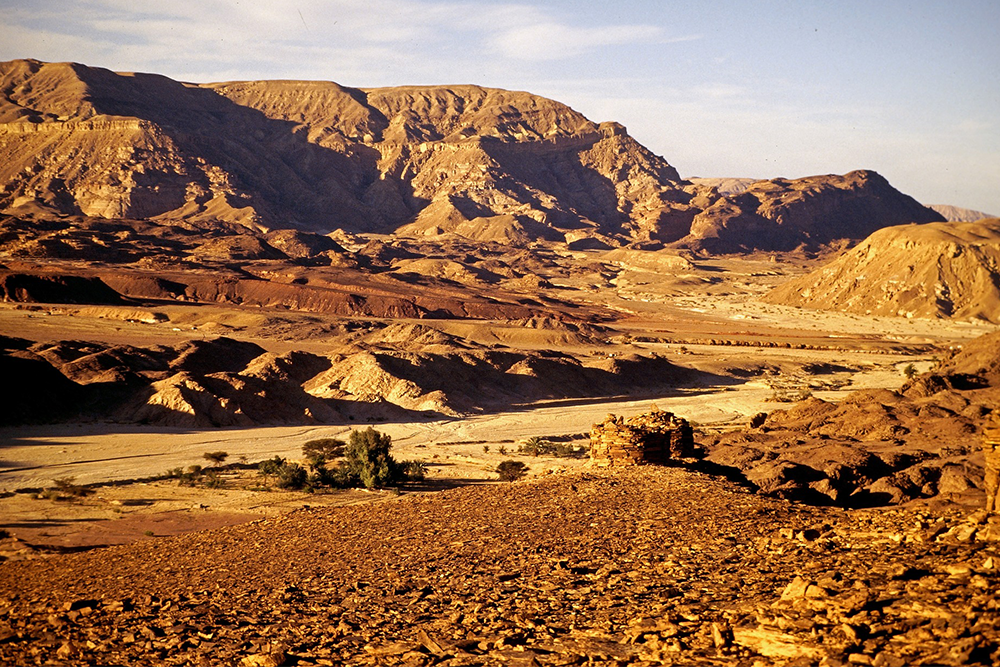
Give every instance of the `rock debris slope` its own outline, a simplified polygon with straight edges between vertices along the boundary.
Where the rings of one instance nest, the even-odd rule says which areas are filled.
[[[768,302],[872,315],[890,315],[984,320],[993,323],[1000,323],[1000,286],[996,277],[1000,274],[1000,219],[993,218],[969,223],[943,223],[899,226],[880,230],[829,264],[813,272],[777,287],[764,298]]]
[[[333,230],[388,231],[424,238],[459,237],[518,246],[542,240],[582,247],[612,246],[632,242],[674,243],[715,252],[735,252],[750,248],[779,250],[863,237],[881,226],[944,219],[897,191],[874,172],[752,182],[743,191],[719,190],[724,183],[684,181],[666,160],[643,147],[617,122],[594,123],[562,103],[529,94],[468,85],[357,89],[319,81],[270,81],[187,84],[154,74],[118,73],[77,64],[20,60],[0,64],[0,209],[17,210],[26,206],[101,218],[158,218],[175,222],[231,222],[255,228],[296,228],[326,233]]]
[[[60,664],[199,665],[487,665],[660,664],[675,665],[828,664],[833,665],[996,664],[1000,616],[994,592],[1000,580],[998,543],[978,541],[997,527],[955,510],[941,516],[922,510],[852,511],[810,508],[758,497],[716,480],[677,468],[645,467],[624,471],[565,474],[530,482],[465,488],[362,506],[305,510],[247,525],[42,560],[0,563],[0,662],[30,666],[56,658]]]
[[[985,423],[1000,401],[1000,334],[989,334],[973,340],[941,361],[938,367],[907,382],[899,391],[863,390],[853,392],[837,404],[812,397],[786,409],[759,415],[750,428],[704,436],[695,439],[706,448],[707,459],[766,494],[802,501],[851,507],[902,503],[918,498],[936,497],[943,499],[980,494],[985,473],[980,437]]]

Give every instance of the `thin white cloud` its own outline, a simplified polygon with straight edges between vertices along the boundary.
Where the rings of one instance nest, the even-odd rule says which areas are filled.
[[[117,50],[118,62],[99,63],[122,69],[156,68],[175,77],[182,73],[204,79],[243,67],[251,74],[267,69],[272,71],[315,70],[316,62],[294,60],[294,53],[305,49],[331,73],[355,69],[355,51],[364,52],[381,45],[395,52],[388,63],[378,62],[378,70],[397,69],[413,73],[454,70],[475,61],[482,68],[500,70],[504,61],[547,61],[574,58],[597,48],[634,43],[667,43],[698,38],[694,36],[670,37],[659,25],[629,24],[596,27],[571,24],[542,4],[511,3],[490,4],[475,0],[303,0],[263,3],[234,0],[176,0],[152,7],[122,0],[80,0],[71,10],[53,0],[36,0],[35,7],[5,12],[8,39],[0,47],[0,54],[11,58],[32,56],[44,59],[73,50],[75,60],[87,61],[92,52],[113,60]]]
[[[494,46],[504,57],[526,60],[550,60],[574,57],[598,47],[624,44],[660,41],[665,36],[661,27],[649,25],[626,25],[603,27],[577,27],[551,21],[544,21],[502,30],[490,40]]]

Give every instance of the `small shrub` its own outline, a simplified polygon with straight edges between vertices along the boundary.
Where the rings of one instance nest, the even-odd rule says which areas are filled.
[[[268,479],[274,478],[276,486],[283,489],[300,489],[304,487],[309,478],[307,471],[300,465],[288,462],[280,456],[276,456],[271,459],[263,461],[258,464],[258,474]]]
[[[196,464],[188,467],[186,471],[181,472],[179,468],[175,470],[179,473],[177,476],[182,486],[194,486],[196,482],[200,481],[205,474],[202,466]]]
[[[421,481],[425,479],[427,470],[427,466],[424,462],[413,460],[405,461],[401,464],[405,478],[410,481]]]
[[[64,494],[69,497],[82,497],[93,494],[94,490],[75,484],[75,477],[68,476],[53,480],[56,491],[60,494]]]
[[[498,472],[501,481],[505,481],[512,482],[522,478],[527,474],[528,466],[522,462],[513,460],[505,460],[498,465],[496,471]]]
[[[483,445],[483,450],[484,454],[488,454],[490,450],[490,446],[487,444],[488,445]]]
[[[357,487],[360,483],[360,479],[352,473],[347,463],[342,461],[337,465],[328,469],[324,469],[325,475],[325,484],[335,488],[350,488]]]
[[[540,455],[548,442],[537,436],[533,436],[525,441],[522,445],[518,447],[518,452],[536,457]]]
[[[276,456],[271,459],[263,461],[258,464],[258,474],[265,477],[272,477],[277,475],[279,470],[285,465],[285,459],[279,456]]]
[[[222,477],[216,471],[209,471],[205,476],[205,486],[209,488],[224,488],[225,483]]]
[[[277,471],[277,486],[284,489],[295,490],[303,488],[307,480],[307,472],[305,468],[300,465],[293,463],[286,463]]]
[[[507,454],[507,450],[506,446],[502,445],[498,448],[498,453],[502,456]]]
[[[912,380],[915,375],[917,374],[917,370],[913,363],[909,363],[902,371],[907,380]]]

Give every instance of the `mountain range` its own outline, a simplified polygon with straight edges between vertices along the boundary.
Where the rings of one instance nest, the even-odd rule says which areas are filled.
[[[234,223],[257,230],[294,229],[325,234],[335,230],[388,233],[425,239],[460,238],[524,246],[541,240],[581,248],[645,244],[719,253],[816,247],[843,239],[860,239],[883,226],[944,220],[941,215],[901,193],[875,172],[754,181],[737,193],[706,181],[684,180],[670,163],[635,141],[619,123],[594,123],[564,104],[535,95],[469,85],[359,89],[322,81],[260,81],[190,84],[153,74],[119,73],[78,64],[20,60],[0,63],[0,210],[15,214],[30,210],[103,219],[129,218],[173,223]]]

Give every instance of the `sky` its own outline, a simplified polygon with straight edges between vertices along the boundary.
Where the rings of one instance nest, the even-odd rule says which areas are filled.
[[[788,178],[872,168],[898,188],[926,204],[950,204],[1000,215],[1000,1],[996,0],[717,0],[518,1],[450,0],[173,0],[155,3],[130,0],[0,0],[0,60],[31,58],[47,61],[73,61],[120,71],[153,72],[192,82],[256,79],[320,79],[357,87],[467,83],[531,92],[564,102],[594,121],[617,120],[640,142],[666,159],[684,176]]]

